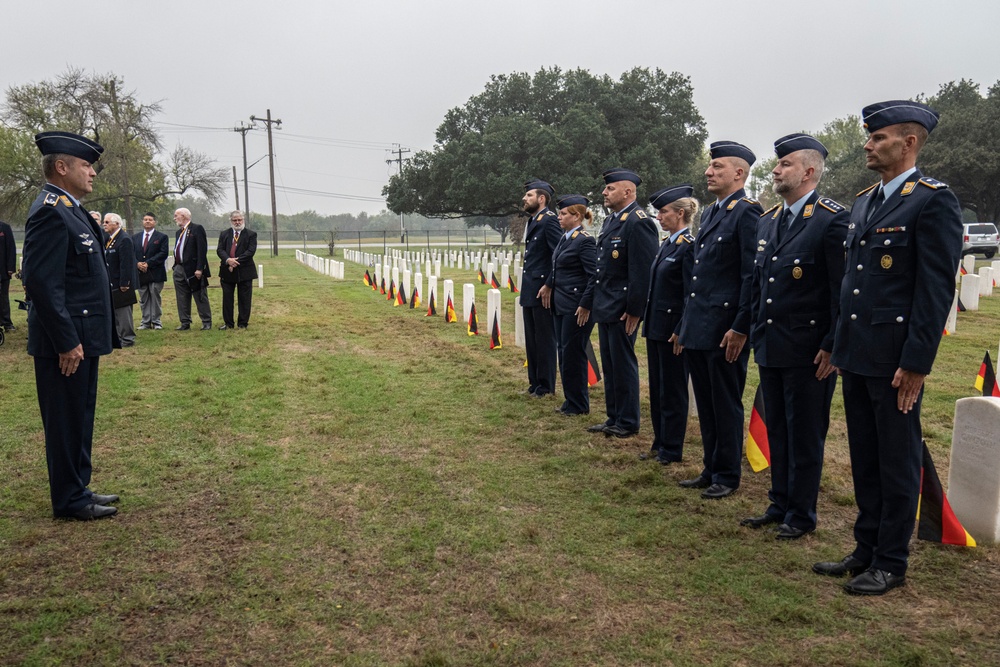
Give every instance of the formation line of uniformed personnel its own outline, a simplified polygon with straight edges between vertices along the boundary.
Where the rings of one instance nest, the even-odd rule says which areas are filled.
[[[558,216],[535,203],[552,201],[556,192],[549,183],[534,178],[525,184],[525,210],[533,216],[526,234],[525,320],[540,321],[538,310],[553,310],[555,322],[550,342],[536,325],[529,340],[529,393],[545,395],[555,380],[541,386],[537,369],[560,367],[565,402],[556,410],[565,415],[587,414],[586,351],[591,329],[597,323],[605,384],[606,420],[585,430],[625,439],[639,433],[639,387],[635,340],[641,319],[647,349],[653,445],[639,457],[668,465],[681,460],[688,413],[688,378],[696,401],[703,450],[702,471],[677,483],[709,500],[723,499],[739,489],[742,468],[744,421],[743,397],[751,348],[758,367],[771,455],[771,486],[765,511],[740,522],[746,528],[772,530],[776,540],[796,540],[816,530],[818,494],[832,399],[838,374],[841,378],[858,515],[854,529],[855,549],[840,561],[815,563],[812,570],[822,575],[851,577],[843,588],[850,594],[879,595],[904,584],[919,492],[921,456],[920,403],[952,300],[961,246],[961,210],[957,199],[945,184],[920,174],[916,159],[939,115],[921,103],[895,100],[864,107],[866,166],[880,175],[880,181],[859,194],[851,210],[818,192],[828,151],[818,139],[797,132],[774,141],[773,189],[782,202],[765,211],[743,189],[756,155],[740,142],[712,142],[705,183],[716,200],[702,212],[696,237],[688,232],[699,207],[689,183],[657,189],[648,199],[667,238],[657,247],[659,232],[637,201],[638,174],[623,167],[605,171],[604,205],[608,212],[596,241],[582,226],[590,221],[589,202],[582,194],[557,198],[562,236],[553,234]],[[542,357],[556,349],[550,365]]]

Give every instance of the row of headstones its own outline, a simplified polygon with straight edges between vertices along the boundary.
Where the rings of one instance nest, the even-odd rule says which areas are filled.
[[[960,283],[960,289],[956,291],[956,300],[953,306],[952,315],[946,328],[950,333],[954,333],[955,315],[959,298],[966,310],[973,311],[978,310],[980,297],[993,296],[994,281],[1000,279],[1000,260],[993,260],[990,266],[981,267],[977,274],[975,266],[976,261],[974,255],[967,255],[963,257],[961,268],[967,272],[963,275],[960,268],[955,280]]]
[[[325,258],[304,252],[300,250],[296,250],[296,260],[325,275],[337,279],[345,279],[345,263],[329,258]]]
[[[487,283],[492,279],[497,268],[501,268],[498,280],[500,288],[506,287],[512,276],[514,284],[520,286],[520,253],[488,251],[471,252],[463,251],[407,251],[393,250],[385,255],[344,248],[344,259],[365,266],[374,267],[377,271],[379,266],[395,267],[413,272],[422,265],[425,275],[434,275],[440,279],[442,267],[482,271]]]

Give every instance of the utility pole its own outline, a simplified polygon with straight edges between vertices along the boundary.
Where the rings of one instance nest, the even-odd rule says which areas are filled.
[[[386,160],[387,164],[397,163],[400,176],[402,172],[403,154],[411,152],[408,148],[404,149],[399,143],[394,143],[392,152],[396,154],[398,158],[394,159]],[[400,216],[400,243],[405,242],[405,230],[403,220],[403,214],[401,211]]]
[[[243,154],[244,190],[244,202],[245,208],[244,212],[245,218],[245,223],[247,227],[252,229],[250,222],[250,209],[248,193],[248,170],[247,161],[246,138],[246,134],[254,128],[251,126],[244,126],[242,120],[239,127],[232,130],[241,134]],[[237,207],[239,210],[239,205],[237,202]]]
[[[235,164],[232,168],[233,172],[233,179],[234,191],[236,206],[237,211],[240,209],[239,196],[238,181],[237,176],[236,167]]]
[[[272,120],[270,109],[267,109],[266,118],[262,119],[251,115],[250,120],[253,122],[260,121],[265,123],[268,137],[268,149],[270,173],[271,206],[272,210],[272,256],[278,256],[278,237],[274,172],[273,148],[272,125],[276,125],[280,130],[281,124],[281,119],[276,119]]]

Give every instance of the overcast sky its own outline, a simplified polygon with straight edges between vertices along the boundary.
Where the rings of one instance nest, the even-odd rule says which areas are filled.
[[[942,83],[966,77],[986,88],[1000,79],[1000,3],[995,0],[909,0],[812,2],[783,0],[692,2],[641,0],[511,0],[491,2],[473,0],[243,1],[50,0],[43,6],[22,1],[3,3],[5,31],[0,41],[1,88],[53,78],[70,66],[120,75],[141,101],[162,101],[161,130],[168,149],[181,142],[243,172],[240,134],[224,130],[270,109],[283,125],[275,134],[276,183],[279,187],[327,193],[321,196],[279,190],[277,208],[282,214],[312,209],[324,214],[383,210],[380,190],[396,167],[385,164],[394,141],[414,150],[430,149],[444,113],[481,91],[490,75],[555,66],[617,77],[635,66],[682,72],[691,78],[696,104],[707,123],[710,140],[729,139],[745,143],[759,155],[770,155],[774,138],[799,130],[813,131],[872,102],[936,93]],[[252,209],[268,211],[266,159],[250,170]],[[254,131],[247,137],[250,162],[267,155],[266,134]]]

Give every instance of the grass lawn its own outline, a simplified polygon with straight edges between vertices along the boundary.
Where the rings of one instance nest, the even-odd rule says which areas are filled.
[[[567,665],[1000,665],[1000,550],[993,546],[967,549],[914,541],[907,586],[882,598],[860,599],[843,595],[840,581],[812,574],[813,561],[841,559],[852,547],[853,502],[841,397],[835,398],[816,533],[791,544],[738,526],[738,520],[765,509],[769,475],[746,472],[736,496],[709,503],[674,482],[699,473],[701,453],[696,420],[690,421],[684,463],[666,468],[636,460],[652,441],[647,404],[641,436],[621,442],[582,430],[602,419],[603,387],[592,390],[593,416],[579,419],[556,415],[557,400],[528,400],[522,350],[514,346],[513,296],[504,292],[504,347],[490,352],[487,335],[468,337],[464,326],[409,309],[394,306],[361,284],[364,267],[348,264],[348,281],[334,281],[306,269],[287,251],[265,263],[266,288],[255,291],[253,320],[248,331],[177,332],[173,290],[164,290],[164,331],[140,331],[137,346],[102,359],[94,453],[94,490],[123,495],[117,518],[87,524],[51,520],[43,439],[22,311],[0,356],[0,665]],[[960,315],[957,334],[945,338],[924,401],[924,433],[946,485],[954,400],[969,395],[985,349],[995,357],[1000,334],[1000,296],[982,301],[983,311]],[[481,328],[485,334],[485,286],[476,285]],[[451,270],[458,292],[475,274]],[[751,404],[757,380],[752,364],[744,403]],[[220,290],[211,289],[216,325],[221,324]]]

